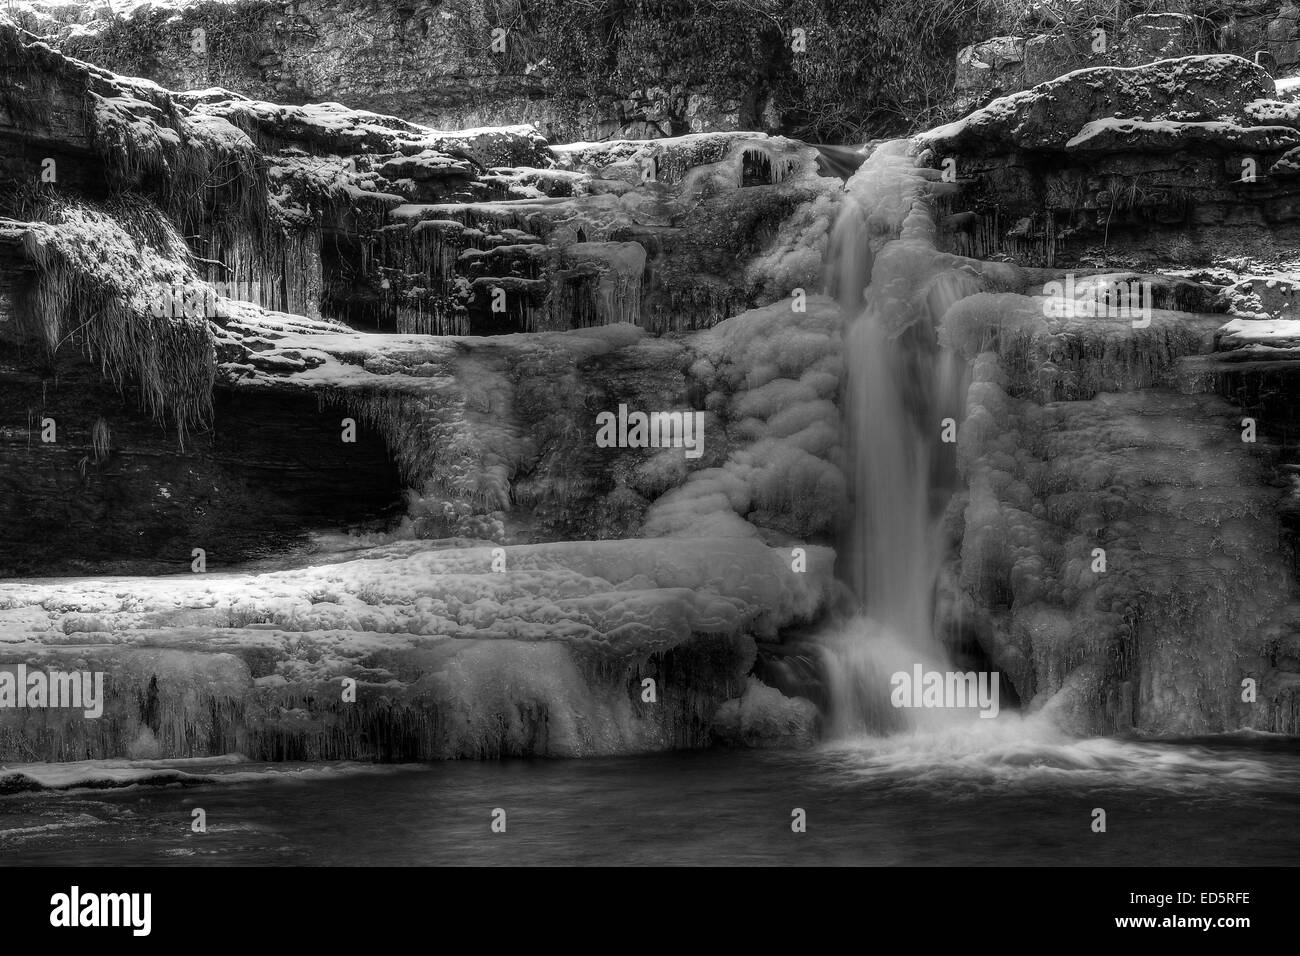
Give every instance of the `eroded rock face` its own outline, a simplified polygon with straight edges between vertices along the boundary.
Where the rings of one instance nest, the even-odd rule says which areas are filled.
[[[1238,56],[1206,56],[1174,59],[1130,69],[1101,67],[1077,72],[1034,89],[1002,98],[962,120],[929,132],[924,138],[939,147],[975,152],[999,144],[1024,149],[1062,149],[1089,122],[1108,120],[1141,120],[1174,123],[1222,121],[1245,116],[1248,103],[1271,98],[1276,87],[1264,71]]]
[[[931,131],[922,138],[933,151],[933,165],[951,158],[964,185],[944,226],[950,249],[982,256],[1006,253],[1027,264],[1050,265],[1064,261],[1121,261],[1129,265],[1178,262],[1186,266],[1202,265],[1217,256],[1247,255],[1268,258],[1275,243],[1286,242],[1296,229],[1296,201],[1285,178],[1267,173],[1283,160],[1300,134],[1292,105],[1274,100],[1273,84],[1264,70],[1242,58],[1218,55],[1167,60],[1135,68],[1100,67],[1079,72],[997,100],[958,122]]]
[[[1078,38],[1057,34],[1042,34],[1023,40],[1022,67],[1019,78],[1021,88],[1029,88],[1051,79],[1062,76],[1077,68],[1080,60],[1079,47],[1086,43]],[[1007,79],[1012,82],[1018,78],[1013,75]]]
[[[334,101],[395,114],[450,129],[511,124],[524,121],[547,125],[558,119],[546,98],[547,90],[519,64],[498,65],[484,52],[476,56],[478,33],[489,37],[488,4],[464,4],[454,11],[427,1],[393,6],[301,0],[293,3],[252,3],[195,10],[194,4],[172,3],[131,7],[118,20],[95,8],[76,11],[73,25],[68,11],[36,3],[35,25],[58,36],[67,52],[123,72],[146,73],[168,88],[181,90],[225,86],[264,100],[291,103]],[[609,119],[596,113],[589,118],[593,130]],[[192,31],[205,30],[205,42],[196,45]]]
[[[377,259],[385,288],[380,299],[398,330],[448,333],[549,330],[630,320],[656,331],[682,331],[706,327],[750,305],[764,304],[794,288],[815,288],[819,283],[818,249],[823,251],[841,189],[838,180],[818,175],[815,151],[793,141],[745,133],[696,135],[652,141],[618,141],[555,147],[553,170],[501,169],[497,177],[508,191],[502,200],[459,202],[412,202],[394,209],[379,239]],[[498,288],[506,288],[505,300],[492,304]]]
[[[957,56],[957,90],[977,103],[1036,86],[1078,70],[1104,66],[1139,66],[1165,59],[1216,53],[1234,54],[1255,62],[1273,75],[1288,76],[1300,65],[1300,11],[1288,1],[1280,7],[1264,0],[1253,0],[1202,15],[1172,12],[1143,13],[1117,21],[1098,18],[1057,17],[1047,8],[1031,7],[1019,23],[1023,33],[992,38],[962,49]]]
[[[62,319],[36,303],[72,300],[101,304],[92,351],[150,387],[140,392],[149,411],[184,430],[210,424],[211,398],[198,384],[205,376],[237,389],[312,394],[384,438],[418,501],[410,515],[418,533],[459,534],[509,541],[625,534],[647,522],[667,533],[717,512],[740,533],[828,540],[844,506],[834,403],[839,385],[838,312],[825,302],[776,305],[697,342],[649,342],[629,324],[686,330],[715,324],[748,304],[817,282],[837,181],[817,176],[810,150],[787,141],[748,134],[694,136],[646,143],[619,141],[551,150],[527,127],[450,134],[342,107],[280,107],[215,92],[179,100],[149,86],[154,103],[126,128],[153,174],[139,183],[165,201],[194,156],[223,159],[200,167],[212,178],[228,174],[229,203],[191,205],[169,212],[140,197],[126,207],[81,196],[30,208],[34,222],[10,221],[4,229],[16,281],[5,301],[14,342],[40,343]],[[596,451],[595,415],[619,408],[702,417],[698,451]],[[357,320],[340,296],[364,297],[369,276],[376,327],[395,311],[405,331],[504,332],[613,324],[607,334],[456,342],[353,332],[327,314]],[[101,84],[103,101],[136,101],[114,78],[34,46],[68,81]],[[716,471],[728,489],[721,496],[684,491],[659,518],[650,506],[669,491]],[[142,321],[175,348],[133,351],[129,330]],[[207,227],[194,259],[173,219]],[[94,111],[92,129],[117,129],[115,112]],[[327,316],[323,322],[265,311],[265,306]],[[816,489],[801,501],[793,490],[803,477]],[[494,166],[503,162],[549,162],[546,168]],[[91,163],[86,143],[68,142]],[[53,282],[53,298],[33,294]]]
[[[1161,60],[1210,52],[1215,47],[1209,39],[1213,34],[1213,24],[1202,18],[1184,14],[1154,13],[1132,17],[1122,22],[1118,31],[1108,32],[1105,27],[1079,28],[1024,38],[1012,37],[997,38],[1004,44],[1018,43],[1022,50],[1020,69],[1004,73],[998,86],[998,93],[1010,93],[1061,77],[1076,70],[1104,65],[1137,66]],[[1237,49],[1227,48],[1226,52],[1237,53]]]
[[[758,89],[742,96],[710,88],[710,83],[670,81],[573,100],[547,81],[545,62],[535,62],[531,51],[536,42],[516,10],[513,18],[484,0],[449,3],[425,0],[394,5],[319,0],[203,5],[183,0],[130,6],[114,15],[102,8],[43,2],[23,3],[24,22],[69,54],[126,73],[146,75],[171,90],[200,90],[215,86],[237,90],[256,99],[284,103],[340,102],[449,130],[531,123],[553,139],[655,138],[693,132],[763,128],[763,104]],[[510,31],[503,50],[492,49],[494,28]],[[195,30],[204,30],[203,43],[196,43]]]
[[[28,370],[11,347],[0,352],[0,452],[5,464],[0,479],[0,578],[55,575],[189,573],[195,548],[204,549],[206,566],[213,571],[309,548],[313,534],[351,530],[382,532],[396,526],[406,508],[399,474],[380,435],[361,431],[356,442],[341,442],[340,415],[323,411],[312,397],[217,391],[211,428],[190,437],[184,448],[139,409],[134,398],[101,381],[100,369],[86,365],[64,369],[56,388]]]
[[[1207,21],[1191,15],[1174,13],[1151,13],[1132,17],[1121,24],[1118,57],[1122,66],[1135,66],[1170,58],[1192,55],[1202,52],[1199,48],[1210,25]]]
[[[980,96],[1000,95],[1018,90],[1024,86],[1024,64],[1026,39],[1013,36],[1002,36],[993,38],[965,48],[958,54],[956,72],[956,88],[964,93]]]
[[[361,329],[457,335],[546,330],[629,321],[660,331],[704,328],[747,308],[820,284],[820,261],[841,190],[839,179],[820,175],[817,151],[789,140],[752,133],[691,135],[648,142],[617,140],[552,149],[531,125],[449,132],[333,104],[281,106],[214,89],[175,96],[148,82],[126,80],[66,59],[40,44],[23,44],[13,28],[0,25],[0,36],[13,52],[0,67],[17,86],[30,79],[40,108],[0,114],[0,138],[13,146],[0,172],[0,185],[18,187],[54,173],[72,194],[96,200],[124,188],[150,194],[193,243],[199,277],[255,292],[231,295],[294,314],[342,319]]]

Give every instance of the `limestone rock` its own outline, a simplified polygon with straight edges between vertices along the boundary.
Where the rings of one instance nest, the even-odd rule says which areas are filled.
[[[1168,60],[1131,68],[1099,67],[1082,70],[1001,99],[955,123],[931,131],[923,138],[937,149],[975,151],[992,144],[1008,144],[1020,149],[1063,149],[1087,123],[1102,120],[1213,122],[1245,116],[1246,106],[1254,100],[1271,98],[1275,87],[1266,73],[1254,64],[1235,56],[1211,55]]]
[[[1002,251],[1029,265],[1052,265],[1062,257],[1108,251],[1130,268],[1169,260],[1171,243],[1188,264],[1204,264],[1217,255],[1268,254],[1278,235],[1300,226],[1300,211],[1289,184],[1290,159],[1300,121],[1295,104],[1273,99],[1275,85],[1262,68],[1238,56],[1212,55],[1171,59],[1135,67],[1095,67],[996,100],[965,118],[916,138],[924,163],[937,168],[946,157],[956,162],[959,195],[949,217],[940,223],[949,249],[982,258]]]
[[[1131,17],[1122,24],[1118,41],[1118,60],[1120,65],[1131,66],[1140,65],[1160,60],[1191,55],[1200,52],[1200,37],[1210,31],[1208,22],[1188,14],[1168,13],[1150,13]]]
[[[1091,55],[1086,40],[1079,40],[1061,33],[1050,33],[1033,36],[1025,40],[1022,48],[1023,70],[1023,84],[1030,87],[1055,79],[1090,64],[1089,59]]]
[[[1016,36],[1000,36],[966,47],[958,53],[956,69],[956,86],[958,90],[979,94],[1003,94],[1020,89],[1024,84],[1024,60],[1025,38]]]

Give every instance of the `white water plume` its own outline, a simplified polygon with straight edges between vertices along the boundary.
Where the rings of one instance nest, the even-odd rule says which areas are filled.
[[[924,176],[907,155],[905,142],[881,145],[847,185],[850,200],[835,229],[831,267],[833,289],[845,311],[856,314],[848,331],[849,391],[847,414],[856,512],[850,542],[851,582],[866,617],[853,620],[822,640],[827,660],[832,733],[837,736],[864,731],[890,731],[919,724],[919,712],[894,708],[890,702],[890,675],[921,664],[926,671],[948,669],[945,652],[933,633],[934,589],[943,556],[939,522],[954,482],[953,440],[966,389],[966,369],[959,357],[938,347],[937,325],[949,305],[974,290],[972,279],[934,251]]]

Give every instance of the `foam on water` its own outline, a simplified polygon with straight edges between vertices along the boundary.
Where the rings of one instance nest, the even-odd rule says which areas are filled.
[[[1091,789],[1118,787],[1129,790],[1177,792],[1189,795],[1202,791],[1219,798],[1226,791],[1279,786],[1281,776],[1288,775],[1300,785],[1300,767],[1286,769],[1267,753],[1223,746],[1234,742],[1234,738],[1218,738],[1213,745],[1148,741],[1110,737],[1079,738],[1062,732],[1045,712],[1027,716],[1005,711],[997,720],[980,720],[975,714],[947,712],[947,721],[887,736],[859,735],[828,742],[820,751],[839,783],[849,786],[874,785],[893,789],[925,791],[952,800],[970,799],[986,791],[1055,791],[1082,794]]]

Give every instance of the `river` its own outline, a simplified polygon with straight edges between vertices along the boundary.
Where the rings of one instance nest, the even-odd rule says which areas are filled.
[[[529,760],[392,765],[326,764],[251,764],[235,758],[137,763],[120,761],[4,768],[0,782],[0,863],[8,865],[755,865],[1293,865],[1300,856],[1300,740],[1258,735],[1157,742],[1103,738],[1073,740],[1011,717],[946,733],[862,737],[805,751],[706,751],[588,760]],[[207,833],[191,832],[196,808],[205,811]],[[493,810],[505,810],[505,833],[492,832]],[[795,809],[806,811],[806,833],[792,831]],[[1094,809],[1105,810],[1106,832],[1094,832]]]

